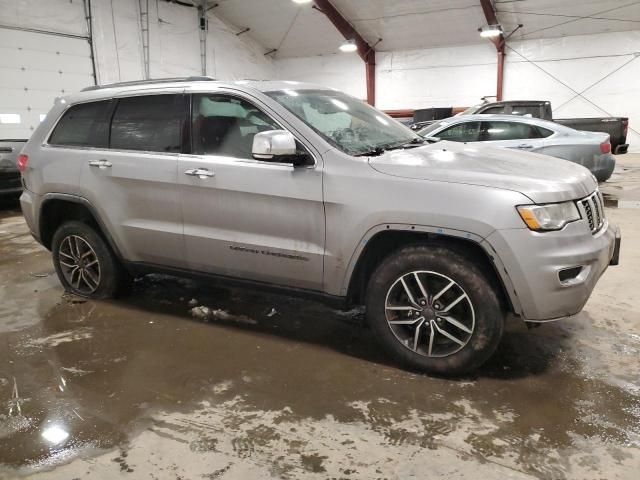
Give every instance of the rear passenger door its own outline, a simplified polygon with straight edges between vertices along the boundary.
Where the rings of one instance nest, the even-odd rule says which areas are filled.
[[[535,125],[514,121],[483,121],[481,129],[481,139],[485,144],[500,147],[511,148],[526,151],[540,151],[544,146],[544,141],[540,132]]]
[[[88,150],[79,180],[82,195],[90,201],[107,227],[124,258],[129,261],[178,267],[184,266],[184,253],[181,212],[178,192],[177,177],[178,154],[181,150],[187,109],[186,98],[180,90],[173,93],[132,95],[113,99],[101,139],[102,146]]]

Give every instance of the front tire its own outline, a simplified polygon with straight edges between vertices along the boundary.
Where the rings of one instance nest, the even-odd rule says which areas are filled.
[[[77,221],[69,221],[61,225],[55,233],[52,240],[52,252],[54,265],[57,274],[65,290],[80,296],[95,299],[115,298],[119,288],[124,282],[126,275],[107,243],[90,225]]]
[[[504,314],[497,294],[491,283],[474,263],[463,255],[441,246],[412,246],[400,249],[382,261],[370,278],[366,296],[367,317],[376,336],[386,351],[393,357],[409,368],[440,375],[460,375],[475,370],[493,354],[502,337],[504,325]]]

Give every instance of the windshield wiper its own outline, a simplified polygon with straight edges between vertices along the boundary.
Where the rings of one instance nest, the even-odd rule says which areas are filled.
[[[382,154],[386,151],[409,148],[414,148],[424,144],[428,142],[428,140],[424,138],[415,138],[408,141],[404,141],[400,143],[393,143],[380,145],[368,151],[356,154],[355,156],[378,156]]]
[[[415,138],[409,141],[387,147],[387,150],[401,149],[408,148],[414,148],[423,144],[427,143],[427,139],[419,137],[421,138]]]
[[[386,151],[387,147],[385,146],[379,146],[369,150],[355,154],[353,155],[357,157],[362,156],[377,156],[381,155]]]

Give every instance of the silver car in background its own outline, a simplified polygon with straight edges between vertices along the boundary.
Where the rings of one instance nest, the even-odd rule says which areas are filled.
[[[615,166],[615,159],[611,152],[610,136],[605,133],[580,131],[552,122],[535,118],[505,115],[478,114],[458,116],[436,122],[417,132],[422,136],[458,142],[481,142],[487,145],[539,153],[567,160],[582,165],[590,170],[600,183],[606,181],[611,175]]]

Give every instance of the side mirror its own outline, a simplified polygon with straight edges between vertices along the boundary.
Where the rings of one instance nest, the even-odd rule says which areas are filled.
[[[297,155],[297,149],[295,137],[290,132],[283,130],[270,130],[268,131],[260,132],[255,135],[253,139],[252,152],[253,157],[258,160],[281,160],[284,162],[292,162]]]

